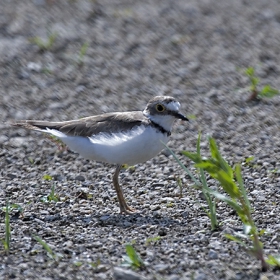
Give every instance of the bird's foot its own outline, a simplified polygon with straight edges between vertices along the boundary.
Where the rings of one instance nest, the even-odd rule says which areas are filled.
[[[126,205],[124,206],[123,204],[120,208],[120,214],[125,214],[123,215],[128,214],[134,214],[138,212],[137,210],[133,208]]]

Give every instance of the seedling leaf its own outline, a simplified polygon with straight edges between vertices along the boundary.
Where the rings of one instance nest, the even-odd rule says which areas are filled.
[[[190,120],[195,120],[197,117],[195,115],[189,114],[191,115],[187,115],[187,118]]]
[[[50,33],[46,41],[37,36],[30,39],[29,41],[37,45],[41,51],[46,51],[50,49],[53,45],[56,39],[58,34],[56,33]]]
[[[144,266],[144,262],[143,261],[135,250],[131,244],[126,244],[126,246],[125,247],[127,256],[123,256],[124,262],[122,265],[131,267],[131,268],[135,269],[140,268]]]
[[[51,176],[47,174],[43,176],[43,179],[49,181],[53,179],[52,176]]]
[[[239,238],[229,234],[225,234],[224,236],[232,241],[234,241],[238,243],[244,247],[245,248],[247,248],[247,245]]]
[[[245,69],[245,74],[250,77],[254,75],[254,71],[255,72],[253,67],[247,67],[249,68]]]
[[[244,185],[241,173],[241,168],[240,164],[237,164],[235,167],[235,176],[239,186],[239,188],[241,191],[243,198],[245,201],[245,203],[249,211],[251,210],[250,202],[249,202],[246,191]]]
[[[245,159],[245,163],[247,164],[254,160],[254,156],[251,156]]]
[[[82,46],[79,53],[78,60],[78,64],[81,65],[84,63],[84,58],[86,54],[87,50],[89,46],[89,43],[87,42],[85,42]]]
[[[61,255],[55,254],[48,244],[43,240],[39,237],[37,236],[33,236],[34,239],[41,244],[43,248],[44,248],[47,253],[48,257],[54,260],[56,260],[60,257],[63,255]]]
[[[94,268],[97,268],[101,263],[101,261],[99,259],[95,262],[90,262],[89,265]]]
[[[256,89],[254,88],[258,85],[259,81],[259,78],[255,77],[251,77],[252,89]]]
[[[148,245],[152,243],[154,244],[158,242],[156,241],[158,241],[162,238],[160,236],[156,236],[156,237],[147,238],[146,241],[146,245]]]
[[[214,139],[210,137],[209,140],[210,150],[213,158],[217,161],[219,165],[230,177],[231,180],[233,177],[233,172],[231,168],[228,164],[222,157],[220,153],[217,145]]]
[[[279,94],[279,91],[278,90],[273,88],[269,85],[265,85],[262,89],[259,94],[260,97],[266,97],[270,98],[274,96]]]
[[[7,254],[9,254],[10,248],[11,235],[10,218],[9,204],[7,201],[6,205],[5,214],[5,238],[1,240],[4,246],[4,249]]]
[[[259,235],[261,236],[267,232],[265,229],[263,229],[259,231]]]
[[[198,163],[202,162],[202,159],[200,155],[196,153],[191,153],[186,151],[182,151],[181,153],[196,163]]]
[[[225,191],[233,198],[237,198],[240,194],[239,190],[237,186],[231,178],[232,170],[227,172],[222,169],[221,170],[221,166],[219,166],[211,159],[207,159],[209,160],[203,160],[201,163],[194,165],[207,171],[213,178],[218,180]]]
[[[266,258],[266,263],[268,263],[268,264],[273,266],[280,267],[280,256],[274,256],[270,255],[269,255],[267,260]]]

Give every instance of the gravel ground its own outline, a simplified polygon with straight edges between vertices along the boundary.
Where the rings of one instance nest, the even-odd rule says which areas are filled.
[[[280,183],[279,96],[257,102],[247,102],[249,82],[241,70],[254,65],[262,85],[267,84],[280,89],[280,6],[278,0],[226,0],[222,1],[206,0],[109,1],[71,0],[67,1],[37,0],[1,0],[0,19],[0,192],[0,207],[4,206],[7,200],[22,207],[22,213],[14,208],[11,213],[12,238],[10,255],[6,256],[1,245],[0,252],[0,279],[166,279],[170,280],[189,279],[279,279],[279,271],[260,272],[259,262],[242,250],[239,245],[226,239],[223,234],[241,232],[242,226],[235,214],[222,202],[218,202],[217,209],[221,230],[211,232],[210,222],[204,211],[197,202],[206,205],[202,195],[191,187],[192,182],[166,152],[132,170],[123,170],[120,177],[129,204],[143,212],[129,216],[119,215],[118,203],[111,183],[114,167],[82,159],[70,151],[62,149],[41,134],[10,127],[3,123],[21,119],[67,120],[106,112],[143,109],[150,98],[156,95],[172,95],[181,102],[183,113],[197,117],[186,125],[179,121],[173,132],[170,146],[177,153],[181,150],[194,151],[199,129],[203,132],[202,151],[207,154],[207,135],[213,135],[219,144],[222,154],[230,163],[243,162],[250,156],[254,156],[253,164],[243,164],[242,172],[254,211],[253,216],[258,227],[267,231],[262,237],[266,255],[279,255],[280,227]],[[125,252],[125,244],[131,242],[146,264],[145,269],[135,271],[120,266]],[[43,51],[29,38],[39,37],[46,41],[50,34],[56,34],[55,43],[47,50]],[[61,258],[57,261],[52,260],[34,238],[34,234],[41,237]],[[44,202],[53,185],[60,202]],[[183,197],[179,198],[178,176],[183,180]],[[4,213],[1,209],[1,237],[4,237]],[[79,56],[82,46],[88,42],[86,56]],[[159,236],[159,241],[147,243],[147,239]],[[53,181],[44,180],[44,175],[52,175]]]

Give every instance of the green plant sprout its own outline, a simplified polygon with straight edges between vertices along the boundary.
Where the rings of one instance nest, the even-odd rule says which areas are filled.
[[[98,258],[96,262],[90,262],[88,263],[91,267],[95,269],[99,267],[98,266],[102,263],[101,262]]]
[[[5,237],[0,241],[2,242],[4,246],[4,250],[6,253],[8,255],[10,251],[11,233],[10,220],[10,209],[9,202],[6,203],[5,212]]]
[[[174,207],[174,203],[172,202],[168,202],[166,205],[167,208],[173,208]]]
[[[29,40],[30,42],[35,44],[39,47],[40,51],[47,51],[51,49],[58,35],[57,33],[50,33],[46,41],[37,36]]]
[[[42,73],[47,74],[53,74],[53,70],[51,68],[47,67],[43,67],[41,71]]]
[[[180,193],[179,194],[179,198],[182,198],[183,196],[183,187],[181,178],[177,177],[179,178],[176,178],[177,185],[179,186]]]
[[[13,209],[20,211],[18,212],[23,212],[23,209],[20,205],[16,204],[12,204],[8,203],[8,210],[9,214]],[[5,212],[6,212],[7,206],[3,206],[5,207],[2,207],[2,211]]]
[[[80,267],[85,264],[87,264],[91,267],[95,269],[99,267],[98,266],[102,263],[101,262],[98,258],[96,262],[88,262],[86,263],[81,261],[77,261],[73,263],[75,266]]]
[[[280,266],[280,256],[275,256],[269,255],[266,261],[269,265],[277,267],[279,270]]]
[[[279,173],[279,169],[275,168],[276,169],[274,169],[268,171],[272,174],[276,174]]]
[[[201,157],[200,153],[192,153],[185,151],[181,153],[193,161],[196,167],[205,170],[210,176],[218,181],[227,195],[224,195],[207,187],[204,188],[208,193],[225,202],[236,211],[244,226],[244,233],[242,237],[246,236],[248,240],[251,240],[253,246],[249,246],[239,237],[227,234],[224,236],[240,244],[249,252],[254,255],[257,259],[261,261],[261,265],[262,271],[266,271],[268,268],[268,264],[265,259],[264,256],[263,246],[259,238],[261,232],[259,232],[251,216],[251,208],[243,182],[241,174],[241,168],[239,164],[236,165],[234,169],[232,169],[221,155],[214,139],[210,137],[209,140],[209,146],[211,154],[210,158],[205,159]]]
[[[277,89],[273,88],[269,85],[265,85],[260,91],[257,89],[257,87],[259,83],[259,78],[255,76],[255,69],[252,67],[247,67],[249,68],[245,69],[245,73],[249,78],[251,84],[250,87],[251,95],[248,99],[248,101],[256,100],[259,98],[268,97],[266,98],[271,98],[274,96],[279,94],[279,92]]]
[[[188,114],[187,117],[189,120],[196,120],[197,117],[196,116],[192,114]]]
[[[215,201],[207,191],[208,185],[207,186],[207,181],[205,176],[204,169],[202,168],[198,168],[200,175],[200,177],[199,178],[202,184],[202,191],[206,199],[209,209],[209,211],[205,211],[210,219],[211,223],[211,228],[212,230],[216,230],[219,226],[216,213],[216,205]],[[201,133],[199,133],[196,147],[197,149],[197,153],[200,157],[201,153],[200,148],[201,137]]]
[[[77,62],[79,66],[82,66],[84,63],[84,58],[88,49],[89,45],[88,41],[87,43],[86,41],[81,47],[78,57],[78,58]]]
[[[77,261],[73,263],[75,266],[80,267],[83,265],[83,262],[79,261]]]
[[[48,201],[52,201],[57,202],[61,199],[59,197],[56,193],[55,195],[55,184],[53,184],[52,187],[51,191],[48,197],[47,196]]]
[[[28,157],[28,162],[29,160],[30,164],[34,165],[35,162],[33,158],[32,157]]]
[[[253,160],[254,162],[254,156],[251,156],[245,159],[245,164],[250,165]]]
[[[129,267],[133,269],[139,269],[144,267],[145,266],[143,261],[139,255],[136,251],[131,244],[127,244],[125,245],[126,253],[128,255],[124,256],[123,257],[124,262],[123,260],[122,266]]]
[[[130,173],[134,173],[136,169],[136,168],[133,164],[132,166],[127,164],[123,164],[122,167],[123,170],[126,170],[130,172]]]
[[[146,245],[147,246],[151,244],[153,244],[153,245],[157,243],[161,240],[161,237],[160,236],[157,236],[153,237],[147,238],[145,243]]]
[[[52,259],[56,261],[57,261],[64,256],[61,255],[63,254],[56,254],[46,242],[39,237],[37,236],[33,236],[34,239],[41,245],[42,245],[42,246],[47,253],[47,256]]]
[[[60,201],[60,199],[58,195],[56,194],[55,193],[55,184],[53,184],[51,190],[50,194],[47,196],[42,197],[41,200],[43,202],[49,202],[53,201],[56,202]],[[50,176],[48,175],[44,175],[44,177],[46,176]],[[51,175],[50,177],[52,178]],[[47,180],[49,180],[48,178]]]
[[[53,180],[52,176],[47,174],[46,173],[43,177],[43,180],[49,181]]]
[[[213,231],[218,229],[219,225],[217,218],[216,211],[216,206],[214,198],[209,193],[207,190],[209,189],[204,172],[203,168],[198,168],[198,179],[195,178],[195,177],[189,170],[178,158],[171,149],[169,149],[165,144],[165,146],[170,152],[175,159],[183,169],[190,177],[194,183],[194,188],[199,189],[203,192],[205,198],[208,205],[209,210],[208,211],[205,207],[201,206],[204,210],[209,218],[210,218],[211,224],[211,230]],[[200,155],[200,148],[201,134],[199,134],[197,142],[197,154]],[[200,205],[202,204],[198,202]]]

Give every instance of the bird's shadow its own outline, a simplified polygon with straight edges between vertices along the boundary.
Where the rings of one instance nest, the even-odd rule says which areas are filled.
[[[143,213],[136,213],[131,215],[113,214],[110,213],[96,216],[92,216],[92,219],[96,221],[99,226],[114,226],[123,228],[136,227],[140,227],[144,225],[156,225],[164,227],[172,225],[181,225],[181,222],[178,221],[167,216],[159,214],[158,212],[153,214],[147,213],[149,214]]]
[[[62,226],[69,224],[82,223],[85,227],[94,225],[95,227],[98,226],[103,227],[112,226],[124,228],[134,227],[140,227],[144,225],[157,225],[160,227],[177,226],[182,225],[182,222],[161,214],[158,212],[153,214],[149,213],[137,213],[129,215],[115,214],[110,213],[94,214],[89,216],[75,215],[62,216],[58,213],[53,215],[39,216],[35,214],[31,216],[23,218],[26,221],[33,221],[37,219],[45,222],[52,223],[57,223]],[[16,221],[19,217],[15,216],[11,219]]]

